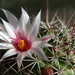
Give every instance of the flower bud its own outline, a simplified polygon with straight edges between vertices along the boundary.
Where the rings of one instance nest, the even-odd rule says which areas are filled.
[[[45,68],[42,72],[42,75],[54,75],[53,72],[53,70],[49,68]]]

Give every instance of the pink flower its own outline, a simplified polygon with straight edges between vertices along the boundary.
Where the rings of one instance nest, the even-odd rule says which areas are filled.
[[[40,48],[42,47],[51,46],[49,47],[53,46],[47,43],[47,41],[53,36],[45,36],[38,39],[36,38],[39,30],[40,21],[41,15],[41,11],[37,14],[39,15],[37,15],[31,25],[30,19],[26,11],[22,8],[22,14],[20,20],[17,19],[13,14],[6,10],[2,9],[4,12],[6,16],[8,21],[9,21],[9,23],[5,21],[2,19],[4,26],[0,32],[0,39],[6,42],[0,43],[0,49],[9,49],[3,56],[1,59],[1,61],[5,58],[9,57],[13,55],[18,54],[17,58],[17,62],[19,69],[21,66],[22,61],[25,57],[29,57],[34,59],[34,57],[32,57],[32,55],[33,53],[40,57],[41,58],[47,61],[49,61],[45,55],[42,49]]]

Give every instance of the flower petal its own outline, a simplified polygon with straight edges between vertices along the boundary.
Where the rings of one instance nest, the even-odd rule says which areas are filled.
[[[35,60],[37,59],[33,57],[32,54],[32,52],[33,54],[32,49],[31,49],[25,53],[28,54],[25,56],[31,58]]]
[[[14,30],[13,26],[10,26],[12,25],[2,19],[3,22],[6,29],[8,33],[12,38],[16,38],[16,36],[14,32],[15,28]]]
[[[32,25],[33,26],[30,34],[30,38],[33,42],[34,41],[38,33],[39,29],[40,22],[41,16],[41,10],[35,18],[32,24]]]
[[[6,32],[1,31],[0,34],[0,39],[5,41],[9,42],[12,41],[8,38],[10,38]]]
[[[2,31],[6,31],[4,26],[2,26],[4,25],[0,23],[0,30]]]
[[[0,39],[3,40],[7,41],[1,36],[0,34]]]
[[[24,53],[20,52],[17,57],[17,62],[19,69],[21,67],[22,61],[26,55],[26,52],[22,52]]]
[[[9,49],[3,56],[1,59],[2,60],[5,58],[9,57],[18,53],[16,51],[15,49]]]
[[[4,48],[4,50],[9,48],[1,46],[0,45],[0,50],[3,50]]]
[[[10,12],[8,10],[2,9],[5,14],[7,18],[7,19],[11,25],[12,25],[16,28],[18,24],[18,19]]]
[[[28,25],[29,21],[29,17],[26,11],[22,8],[21,7],[22,13],[19,23],[20,23],[19,28],[20,28],[22,32],[26,33],[27,33],[27,29],[29,29],[27,27],[29,24]],[[24,31],[22,31],[22,30],[23,30]]]
[[[0,43],[0,49],[3,48],[9,49],[10,48],[14,48],[12,44],[6,43]]]
[[[40,41],[44,41],[48,42],[53,36],[45,36],[38,39]]]
[[[41,58],[47,61],[49,61],[45,55],[42,49],[40,48],[32,48],[33,50],[31,51]]]
[[[38,47],[36,48],[41,47],[54,47],[46,42],[42,41],[35,41],[36,42],[33,42],[32,46],[33,48],[36,47],[34,48]]]

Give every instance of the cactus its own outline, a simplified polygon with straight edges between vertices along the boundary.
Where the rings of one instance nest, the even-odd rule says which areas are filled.
[[[72,21],[72,17],[74,17],[74,15],[72,15],[70,19],[69,18],[68,22],[65,22],[65,20],[60,18],[58,15],[58,13],[57,11],[51,21],[48,20],[49,16],[48,18],[49,14],[48,16],[49,11],[48,11],[49,9],[47,9],[46,13],[46,22],[42,21],[40,22],[41,26],[40,24],[40,30],[37,38],[40,38],[46,35],[49,36],[51,35],[52,37],[49,41],[48,43],[54,47],[46,47],[42,48],[49,61],[44,61],[46,60],[41,59],[34,53],[33,52],[32,57],[34,57],[34,59],[28,58],[28,57],[23,59],[23,63],[21,68],[18,69],[16,65],[16,57],[14,56],[7,58],[2,61],[1,60],[0,66],[1,64],[0,68],[3,67],[0,71],[1,74],[3,75],[7,74],[10,75],[11,71],[12,73],[11,75],[15,74],[20,75],[75,75],[75,24],[72,24],[72,26],[70,26],[70,22]],[[48,0],[47,2],[47,8],[48,8]]]

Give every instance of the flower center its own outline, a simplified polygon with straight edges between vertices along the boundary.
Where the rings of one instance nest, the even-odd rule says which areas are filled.
[[[11,42],[16,49],[17,50],[22,52],[26,51],[30,49],[32,44],[29,40],[25,39],[13,39],[12,42]]]
[[[20,40],[20,44],[19,42],[18,47],[22,50],[23,50],[25,45],[25,41],[24,40]]]

